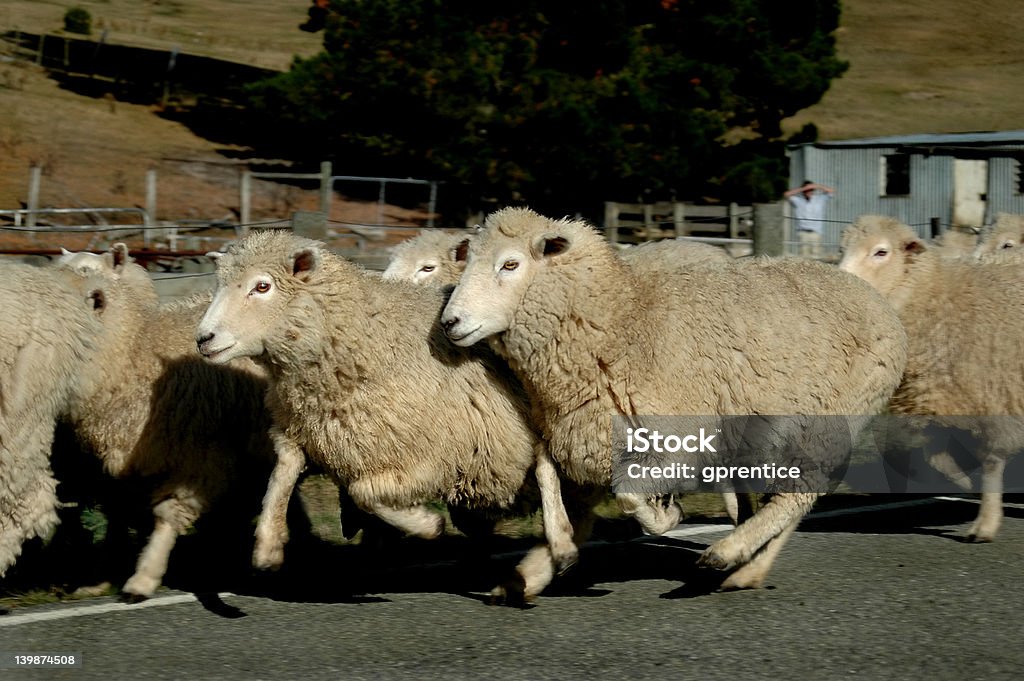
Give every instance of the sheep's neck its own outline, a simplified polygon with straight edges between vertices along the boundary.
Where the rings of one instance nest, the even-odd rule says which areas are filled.
[[[495,347],[523,379],[533,399],[555,415],[570,412],[594,400],[610,399],[614,409],[628,413],[633,410],[625,385],[631,349],[644,345],[645,326],[643,322],[639,291],[632,274],[616,263],[608,263],[605,268],[592,267],[590,281],[553,276],[539,277],[527,292],[521,307],[533,311],[528,323],[514,322]],[[537,309],[548,309],[550,314],[536,315]],[[604,276],[594,276],[593,272],[603,270]],[[597,282],[615,282],[614,286]],[[552,304],[561,304],[561,308],[552,308]]]

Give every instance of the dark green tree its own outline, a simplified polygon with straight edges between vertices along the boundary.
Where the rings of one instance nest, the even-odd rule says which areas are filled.
[[[348,173],[430,177],[470,187],[475,194],[505,203],[522,200],[544,211],[593,213],[602,200],[636,201],[716,195],[727,200],[773,199],[784,180],[780,121],[819,100],[846,65],[836,58],[833,34],[839,19],[839,0],[504,0],[484,3],[465,0],[333,0],[325,24],[324,51],[313,59],[297,60],[289,72],[251,87],[247,104],[255,136],[276,152],[307,160],[331,158]],[[736,146],[722,142],[725,135],[748,140]]]

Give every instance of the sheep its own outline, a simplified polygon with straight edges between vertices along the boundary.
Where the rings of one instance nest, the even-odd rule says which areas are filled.
[[[526,386],[552,457],[565,476],[578,483],[607,485],[612,479],[611,416],[633,418],[654,414],[727,415],[758,414],[859,415],[849,423],[853,431],[885,405],[898,384],[905,363],[906,338],[893,309],[868,285],[830,266],[806,260],[760,260],[696,267],[671,277],[641,276],[616,257],[608,243],[584,221],[548,219],[527,208],[506,208],[488,216],[482,231],[469,242],[467,266],[440,319],[451,342],[465,348],[485,339],[507,361]],[[719,585],[723,590],[760,587],[777,553],[823,488],[775,495],[752,517],[700,555],[699,565],[732,571]],[[624,511],[642,518],[648,511],[633,494],[617,494]]]
[[[216,260],[218,285],[213,301],[197,327],[195,343],[207,360],[220,366],[249,356],[267,370],[271,386],[267,400],[275,422],[271,431],[278,459],[258,525],[254,563],[259,567],[276,568],[284,559],[281,523],[283,505],[291,495],[304,454],[332,475],[360,508],[413,536],[435,539],[444,529],[443,518],[423,504],[438,497],[450,505],[480,509],[509,509],[533,470],[540,490],[548,547],[538,547],[520,563],[515,583],[495,589],[495,597],[532,599],[559,572],[576,561],[577,549],[561,497],[557,472],[527,418],[525,398],[512,376],[485,353],[467,351],[448,345],[436,322],[445,296],[439,289],[380,279],[326,250],[322,243],[283,233],[255,232]]]
[[[968,257],[975,253],[979,243],[978,230],[973,227],[966,230],[952,229],[944,232],[934,239],[933,246],[943,257],[951,258]]]
[[[897,414],[943,417],[953,425],[963,425],[963,417],[973,417],[971,426],[982,443],[978,453],[982,466],[982,499],[978,515],[966,534],[968,539],[983,543],[995,538],[1002,520],[1002,475],[1007,457],[1024,447],[1024,422],[1019,417],[1024,415],[1024,362],[1017,344],[1024,322],[1024,283],[1018,258],[987,257],[983,262],[943,259],[909,228],[891,217],[863,216],[844,231],[841,268],[868,281],[892,303],[906,328],[909,346],[906,373],[890,407]],[[931,455],[933,465],[963,484],[963,474],[958,473],[947,451]]]
[[[684,268],[690,265],[719,262],[729,262],[734,259],[722,248],[705,243],[685,240],[666,239],[665,240],[645,242],[619,251],[619,256],[627,262],[647,268],[661,268],[667,271],[673,271],[677,268]]]
[[[995,224],[983,231],[974,253],[978,257],[1006,250],[1015,249],[1021,246],[1024,241],[1024,216],[1004,213],[998,213]]]
[[[31,538],[47,536],[58,523],[56,481],[50,467],[50,452],[58,418],[67,410],[83,366],[91,362],[105,304],[103,286],[94,278],[83,278],[20,263],[4,263],[0,268],[2,306],[5,320],[0,327],[0,577],[17,560],[24,542]]]
[[[121,589],[125,600],[140,601],[152,596],[163,580],[176,539],[217,503],[244,514],[245,500],[226,497],[230,488],[252,493],[253,516],[272,466],[273,450],[269,437],[270,417],[262,403],[268,384],[260,369],[249,361],[230,367],[215,367],[205,362],[195,351],[193,331],[211,299],[209,293],[161,305],[149,274],[130,258],[126,246],[120,242],[104,255],[65,252],[54,265],[83,275],[102,276],[108,298],[93,365],[82,376],[66,417],[80,443],[99,457],[109,475],[152,485],[151,502],[155,525],[133,573]]]
[[[423,285],[429,284],[442,286],[453,285],[458,280],[465,263],[457,257],[458,248],[468,238],[465,233],[454,233],[438,230],[423,230],[419,235],[403,242],[394,247],[389,264],[383,273],[383,278],[391,280],[404,280]]]

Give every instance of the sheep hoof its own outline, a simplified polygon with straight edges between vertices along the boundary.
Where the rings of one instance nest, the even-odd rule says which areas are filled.
[[[577,548],[573,546],[573,550],[564,552],[558,555],[553,555],[553,561],[556,574],[560,576],[564,574],[577,564],[579,557],[579,553]]]
[[[253,555],[253,567],[259,570],[276,572],[280,569],[284,561],[284,555],[283,546],[279,546],[271,548],[261,546],[257,546]]]
[[[131,577],[122,589],[122,600],[126,602],[137,603],[145,600],[152,596],[159,585],[159,581],[152,578],[136,574]]]
[[[993,541],[995,537],[980,533],[971,532],[966,536],[966,541],[970,543],[989,543]]]
[[[728,560],[712,546],[705,550],[699,557],[696,564],[700,567],[723,571],[730,570],[737,565],[733,562]]]
[[[534,599],[532,595],[527,595],[525,582],[517,572],[515,576],[504,583],[497,586],[490,592],[488,604],[493,605],[501,605],[522,608],[528,607]]]
[[[126,604],[137,604],[146,601],[149,597],[143,594],[131,593],[123,590],[119,597],[119,601]]]

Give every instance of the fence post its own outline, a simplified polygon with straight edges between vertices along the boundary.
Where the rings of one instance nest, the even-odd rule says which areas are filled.
[[[605,215],[604,222],[606,239],[610,243],[616,243],[618,240],[618,223],[619,213],[618,204],[614,202],[605,202]]]
[[[753,249],[753,255],[783,256],[784,252],[784,227],[783,223],[782,202],[762,204],[754,204]]]
[[[428,203],[428,212],[427,227],[432,228],[435,226],[434,221],[434,216],[436,208],[437,192],[437,181],[430,181],[430,191]]]
[[[41,174],[41,167],[36,165],[30,166],[30,177],[28,193],[27,206],[28,212],[26,224],[27,228],[34,228],[36,224],[36,212],[39,207],[39,193]]]
[[[333,184],[331,179],[332,173],[332,163],[329,161],[322,161],[321,166],[320,195],[320,212],[327,216],[330,216],[331,198],[333,190]]]
[[[247,169],[243,169],[241,173],[240,182],[240,200],[238,236],[243,237],[248,234],[251,221],[251,186],[252,180],[251,171]]]
[[[41,33],[39,40],[38,51],[36,61],[36,65],[42,65],[46,35]]]
[[[146,170],[146,212],[148,216],[147,223],[148,228],[149,222],[156,219],[157,205],[157,171],[154,167]],[[151,238],[151,234],[149,229],[144,229],[144,246],[149,249]]]
[[[941,232],[941,219],[938,217],[931,217],[930,220],[930,238],[933,239],[937,238]]]
[[[673,209],[673,219],[676,237],[687,236],[687,231],[685,221],[685,204],[682,202],[676,201],[672,203]]]

